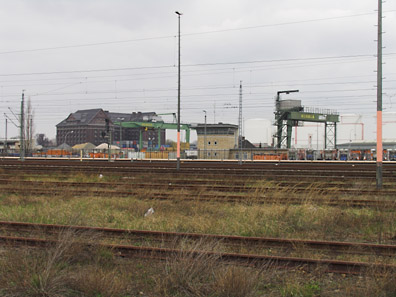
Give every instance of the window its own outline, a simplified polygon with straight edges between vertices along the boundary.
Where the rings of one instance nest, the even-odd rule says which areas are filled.
[[[212,142],[208,141],[208,145],[212,144],[210,143]]]
[[[215,140],[214,145],[217,145],[217,141],[216,142]]]

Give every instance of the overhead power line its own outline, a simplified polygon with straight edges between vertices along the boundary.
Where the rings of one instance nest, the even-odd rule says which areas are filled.
[[[235,28],[219,30],[207,31],[203,32],[191,33],[183,34],[182,36],[202,35],[205,34],[220,33],[234,31],[240,31],[245,30],[262,28],[271,27],[300,24],[316,22],[321,21],[335,20],[347,18],[366,16],[370,15],[374,15],[377,13],[373,12],[369,12],[371,13],[364,13],[347,15],[334,17],[321,18],[306,20],[297,21],[289,22],[283,22],[272,24],[267,24],[254,26]],[[396,10],[390,10],[386,12],[392,12],[396,11]]]
[[[298,58],[280,59],[260,60],[246,61],[224,62],[209,63],[193,64],[186,64],[182,66],[185,67],[208,66],[219,65],[226,65],[233,64],[231,65],[243,64],[266,63],[293,62],[298,61],[302,61],[325,60],[344,59],[359,58],[363,58],[374,57],[374,55],[370,54],[358,54],[356,55],[346,55],[336,56],[314,57]],[[387,54],[390,55],[392,54]]]
[[[187,64],[181,65],[184,67],[200,67],[205,66],[228,65],[248,64],[261,63],[272,63],[287,62],[304,61],[325,60],[348,59],[359,58],[363,58],[374,57],[374,54],[358,54],[356,55],[344,55],[336,56],[314,57],[299,58],[279,59],[260,60],[246,61],[222,62],[207,63]],[[134,67],[112,68],[77,70],[61,71],[39,72],[22,73],[0,74],[1,77],[12,76],[42,75],[64,74],[71,73],[85,73],[98,72],[121,71],[135,70],[156,69],[175,68],[175,65],[160,65],[158,66],[146,66]],[[387,53],[388,56],[396,54],[396,53]]]
[[[0,55],[10,54],[17,53],[33,52],[42,51],[54,50],[65,49],[76,48],[87,47],[105,45],[116,44],[127,43],[143,41],[153,40],[164,39],[172,38],[175,36],[171,35],[173,36],[165,36],[153,37],[143,38],[133,39],[114,41],[109,41],[92,43],[82,44],[71,45],[59,46],[41,48],[31,49],[27,49],[15,50],[0,52]]]
[[[191,33],[181,34],[181,36],[190,36],[210,34],[238,31],[255,29],[271,27],[291,25],[299,24],[325,21],[342,19],[349,18],[366,16],[375,14],[375,12],[371,12],[369,13],[363,13],[332,17],[322,18],[289,22],[284,22],[272,24],[265,24],[261,25],[244,27],[225,29],[219,30],[215,30]],[[87,47],[117,44],[145,41],[164,39],[175,38],[175,35],[163,35],[165,36],[150,37],[144,38],[130,39],[114,41],[107,41],[91,43],[59,46],[47,47],[32,49],[28,49],[12,50],[8,51],[0,52],[0,55],[19,53],[33,52],[55,50]],[[384,12],[392,12],[396,11],[396,10],[390,10]]]

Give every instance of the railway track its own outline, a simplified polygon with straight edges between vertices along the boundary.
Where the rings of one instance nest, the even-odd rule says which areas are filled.
[[[256,254],[232,253],[225,253],[202,251],[189,251],[171,248],[163,248],[148,246],[122,245],[118,244],[95,243],[94,245],[111,250],[117,255],[125,257],[136,256],[152,257],[158,259],[166,259],[170,257],[180,256],[185,257],[186,255],[195,257],[203,254],[215,257],[220,261],[228,262],[245,265],[253,265],[258,266],[269,265],[273,267],[287,268],[294,267],[309,269],[315,269],[319,267],[327,272],[350,274],[359,274],[374,270],[378,272],[396,272],[396,265],[333,260],[325,259],[316,259],[293,257],[272,256]],[[382,254],[389,256],[394,255],[396,246],[355,243],[309,241],[251,237],[226,236],[216,235],[143,231],[101,228],[54,225],[34,224],[11,222],[0,222],[1,228],[9,228],[20,231],[24,229],[33,230],[41,229],[52,232],[59,232],[66,229],[77,231],[91,231],[125,236],[136,235],[145,237],[166,238],[189,238],[195,240],[205,238],[247,245],[253,244],[267,245],[272,246],[277,245],[286,246],[290,248],[298,246],[306,246],[310,248],[321,249],[336,249],[342,251],[367,251]],[[52,239],[12,236],[0,236],[0,243],[7,246],[49,247],[58,244],[57,240]],[[92,246],[92,243],[84,242],[79,242],[79,244]]]
[[[245,171],[241,172],[216,171],[206,171],[202,170],[198,171],[184,170],[178,172],[172,169],[160,169],[140,170],[136,169],[132,170],[124,169],[117,170],[104,168],[100,169],[94,168],[90,168],[87,170],[83,170],[80,168],[72,168],[72,167],[64,169],[60,168],[48,168],[46,169],[39,167],[34,169],[30,168],[9,169],[3,170],[11,174],[27,174],[31,175],[44,174],[48,175],[49,171],[51,175],[76,174],[105,174],[113,176],[120,177],[139,175],[147,175],[156,174],[159,176],[180,177],[180,176],[192,178],[206,178],[223,179],[227,178],[238,179],[242,177],[248,179],[264,178],[270,180],[278,181],[281,180],[285,181],[289,180],[294,181],[297,179],[311,181],[321,181],[328,180],[330,177],[332,182],[337,181],[342,182],[347,180],[352,182],[357,181],[364,181],[374,185],[376,180],[375,175],[371,174],[363,176],[349,175],[344,172],[334,175],[315,173],[311,172],[303,174],[293,173],[286,171],[249,172]],[[391,177],[384,176],[384,183],[392,183],[396,180],[396,176],[389,176]]]
[[[29,233],[40,231],[47,233],[59,233],[66,230],[77,232],[90,232],[99,233],[108,236],[114,236],[120,238],[129,238],[133,239],[140,238],[161,241],[165,240],[172,243],[178,240],[191,239],[196,241],[203,240],[212,240],[227,244],[252,246],[257,245],[267,247],[279,247],[291,249],[298,249],[302,248],[310,249],[325,250],[338,253],[345,252],[360,254],[377,254],[383,256],[392,256],[396,255],[396,245],[349,242],[304,240],[260,237],[203,234],[179,232],[170,232],[123,229],[66,225],[52,224],[45,224],[18,222],[0,221],[0,230],[3,231]]]
[[[263,162],[245,161],[241,164],[237,161],[221,161],[217,160],[213,161],[195,160],[181,160],[182,168],[196,168],[200,169],[204,168],[231,169],[239,168],[244,169],[265,169],[277,167],[281,167],[287,169],[297,169],[301,168],[314,169],[327,169],[331,170],[336,169],[357,169],[363,171],[375,171],[376,165],[376,161],[267,161]],[[100,159],[96,160],[90,159],[85,159],[81,161],[77,159],[36,158],[27,158],[22,162],[17,159],[5,158],[1,158],[0,161],[4,164],[27,164],[31,165],[36,164],[42,165],[43,164],[58,166],[59,165],[66,165],[79,166],[83,167],[88,165],[99,167],[138,167],[143,168],[156,167],[176,169],[176,160],[139,160],[131,162],[130,160],[124,159],[113,160],[113,162],[108,162],[108,160]],[[384,171],[396,169],[396,162],[384,162]]]
[[[236,186],[255,185],[259,182],[263,183],[267,182],[274,186],[287,187],[297,186],[302,187],[310,187],[313,185],[320,187],[327,186],[342,188],[366,188],[376,187],[376,183],[369,183],[364,181],[336,180],[326,181],[298,180],[294,179],[276,180],[266,177],[260,179],[254,178],[238,178],[236,177],[231,179],[229,177],[228,182]],[[191,179],[190,176],[168,175],[165,177],[160,174],[152,173],[143,176],[139,174],[130,174],[127,176],[117,176],[117,180],[125,183],[136,182],[149,182],[154,181],[162,183],[167,183],[171,182],[175,184],[184,184],[188,181],[189,184],[224,184],[225,180],[218,177],[211,178],[202,176]],[[19,172],[1,173],[0,171],[0,180],[20,181],[25,180],[33,180],[37,179],[37,172],[33,173],[27,173],[21,172],[17,174]],[[40,173],[40,178],[48,178],[48,180],[59,181],[66,181],[71,179],[75,179],[75,175],[71,174],[63,174],[59,173],[55,174],[47,173]],[[93,180],[99,181],[98,178],[98,174],[87,174],[87,176]],[[383,189],[394,189],[394,184],[383,184]]]
[[[308,203],[339,207],[358,207],[356,208],[368,207],[389,210],[394,210],[396,207],[396,201],[382,200],[349,199],[331,198],[316,198],[294,197],[289,195],[273,197],[265,195],[258,195],[254,194],[250,195],[221,194],[208,194],[200,193],[196,194],[186,193],[168,192],[153,190],[148,193],[146,192],[142,193],[139,189],[132,189],[128,191],[123,190],[83,189],[70,189],[66,190],[61,188],[26,187],[20,188],[13,186],[4,186],[0,188],[3,193],[26,195],[43,195],[51,197],[62,196],[66,195],[78,197],[85,197],[89,196],[110,198],[115,197],[135,197],[139,199],[150,200],[188,201],[205,202],[217,202],[246,203],[251,204],[255,203],[262,204],[283,204],[287,205],[294,204],[298,205]]]
[[[173,167],[175,162],[109,162],[97,161],[93,162],[36,160],[29,160],[25,162],[0,160],[0,191],[6,194],[45,195],[50,198],[58,196],[84,197],[88,196],[108,198],[117,197],[132,197],[138,199],[176,200],[242,203],[304,204],[308,203],[333,206],[358,207],[370,207],[393,212],[396,208],[395,192],[392,185],[396,178],[396,164],[386,164],[384,168],[384,184],[388,186],[381,191],[373,190],[375,183],[375,164],[281,163],[251,163],[240,166],[231,163],[207,162],[184,162],[179,173]],[[166,259],[170,257],[190,255],[197,257],[203,254],[216,257],[219,261],[258,266],[266,265],[286,268],[321,269],[328,272],[360,274],[371,271],[396,272],[395,257],[396,245],[381,245],[366,243],[354,243],[214,235],[114,229],[72,226],[33,224],[10,222],[0,222],[0,243],[5,246],[22,246],[48,248],[59,243],[54,235],[66,229],[75,232],[97,232],[103,240],[95,243],[84,241],[84,237],[79,238],[80,245],[94,245],[109,249],[119,256],[126,257],[152,257],[156,259]],[[206,240],[222,243],[223,252],[193,251],[172,247],[172,243],[184,240],[191,242]],[[109,177],[109,183],[105,178],[92,182],[82,182],[51,180],[47,181],[26,180],[27,175],[40,178],[47,175],[51,179],[56,179],[60,176],[73,176],[77,173],[97,177],[101,174]],[[355,199],[359,195],[364,196],[368,199]],[[337,258],[348,259],[348,261],[334,260]]]
[[[110,172],[113,174],[123,174],[137,172],[143,173],[154,172],[165,174],[172,173],[202,175],[249,176],[253,177],[262,176],[270,176],[275,174],[279,176],[302,176],[319,177],[368,178],[375,179],[375,163],[347,163],[343,162],[335,163],[330,162],[326,163],[312,162],[305,163],[295,162],[281,162],[261,163],[252,162],[241,165],[237,165],[237,163],[223,162],[183,162],[181,169],[178,173],[174,167],[174,162],[131,162],[121,161],[115,162],[93,161],[85,161],[81,162],[73,160],[66,161],[52,160],[28,160],[24,162],[13,160],[3,159],[0,163],[0,167],[7,171],[25,171],[27,170],[40,172],[45,171],[72,172]],[[384,178],[396,179],[396,165],[392,163],[384,164],[383,174]]]
[[[376,183],[363,180],[355,180],[335,178],[326,181],[322,180],[317,181],[305,178],[287,178],[277,179],[273,176],[271,177],[251,178],[235,177],[226,179],[218,177],[202,176],[184,176],[168,174],[166,176],[157,173],[143,174],[132,174],[116,176],[112,175],[105,175],[102,181],[99,177],[99,173],[87,174],[85,176],[97,184],[104,184],[108,183],[108,177],[110,177],[113,183],[121,185],[128,185],[136,183],[152,183],[154,182],[163,184],[184,185],[188,183],[190,185],[230,185],[238,187],[271,187],[280,189],[285,188],[297,188],[310,189],[315,188],[324,189],[329,188],[332,190],[337,189],[341,190],[346,189],[351,191],[366,190],[372,190],[376,187]],[[67,174],[55,173],[57,174],[45,173],[36,174],[37,172],[32,173],[18,172],[0,173],[0,184],[15,182],[40,180],[44,179],[50,182],[57,182],[78,180],[78,176],[72,173]],[[394,183],[385,183],[382,190],[386,191],[394,189]]]
[[[0,185],[8,185],[13,184],[34,187],[44,186],[54,188],[95,188],[108,189],[121,188],[126,190],[135,189],[151,189],[160,187],[164,190],[188,190],[197,192],[210,191],[236,193],[240,192],[246,194],[250,192],[254,192],[282,191],[291,191],[294,193],[305,193],[308,191],[315,191],[318,193],[329,194],[334,193],[350,195],[379,195],[383,196],[388,195],[396,197],[396,190],[375,190],[356,188],[351,188],[325,187],[324,183],[320,187],[312,185],[294,185],[291,187],[287,185],[277,185],[270,186],[255,184],[250,185],[245,183],[236,184],[232,180],[231,184],[223,180],[223,183],[218,182],[202,181],[198,183],[190,180],[181,182],[175,182],[171,179],[167,180],[151,182],[139,182],[135,181],[123,182],[80,182],[58,181],[44,181],[22,180],[22,181],[6,179],[0,179]]]
[[[135,172],[131,175],[122,173],[122,177],[118,177],[118,181],[106,182],[98,180],[97,182],[43,181],[25,180],[21,171],[15,174],[5,169],[2,174],[8,177],[0,179],[0,187],[4,193],[58,196],[67,194],[79,197],[84,196],[111,197],[128,197],[133,196],[140,199],[209,201],[246,203],[263,203],[296,204],[312,203],[321,205],[355,207],[370,207],[394,210],[396,203],[394,199],[396,192],[389,183],[389,188],[378,191],[371,188],[362,188],[361,184],[370,184],[359,180],[357,188],[352,181],[333,183],[332,177],[330,186],[322,180],[320,183],[315,184],[311,181],[300,182],[300,176],[296,182],[295,176],[293,182],[285,181],[281,178],[272,185],[266,185],[267,178],[262,176],[254,178],[243,176],[236,178],[208,177],[205,170],[201,170],[202,175],[177,175],[171,176],[158,173]],[[87,167],[79,162],[54,162],[46,160],[40,162],[57,168],[57,163],[68,164],[69,169]],[[27,163],[42,170],[35,173],[36,177],[44,171],[48,174],[50,168],[38,166],[37,161],[27,162],[14,161],[21,169],[25,168]],[[95,173],[89,173],[98,176],[99,169],[106,168],[102,164],[110,164],[105,162],[92,162],[93,167],[89,161],[89,169],[96,168]],[[355,196],[373,196],[377,199],[356,199]],[[131,163],[122,162],[121,164],[129,168]],[[146,198],[142,195],[144,191],[149,192]],[[120,168],[111,163],[110,168]],[[273,163],[265,166],[276,166],[277,163]],[[140,163],[138,167],[150,163]],[[348,199],[343,196],[354,196]],[[0,161],[0,166],[5,165]],[[260,183],[264,178],[264,184]],[[112,172],[109,176],[113,176]],[[383,197],[387,199],[378,198]]]

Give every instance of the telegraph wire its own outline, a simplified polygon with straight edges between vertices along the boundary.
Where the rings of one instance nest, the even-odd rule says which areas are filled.
[[[166,95],[162,95],[158,96],[151,96],[149,100],[148,98],[143,96],[132,96],[118,97],[116,101],[113,97],[108,97],[80,98],[73,98],[69,100],[72,101],[85,102],[88,103],[93,101],[104,100],[110,100],[118,103],[122,102],[119,100],[133,100],[134,103],[150,104],[167,103],[163,101],[173,100],[172,96]],[[202,99],[198,103],[207,102],[213,102],[213,98],[217,99],[222,98],[226,99],[229,98],[237,98],[237,94],[233,93],[219,93],[215,94],[195,94],[185,95],[185,99],[191,98],[195,100],[193,102],[185,101],[184,104],[193,104],[198,102],[194,98],[200,97]],[[357,98],[357,99],[365,97],[372,98],[374,94],[369,94],[368,95],[366,91],[364,94],[348,95],[330,95],[332,96],[320,95],[323,97],[319,99],[317,95],[313,96],[304,96],[304,100],[306,99],[325,100],[337,98]],[[251,102],[267,100],[273,101],[273,97],[268,98],[263,96],[270,96],[274,93],[266,92],[261,92],[259,93],[253,93],[248,96],[247,102]],[[38,104],[45,104],[46,107],[58,106],[58,104],[49,104],[47,103],[62,102],[66,102],[62,99],[55,101],[51,99],[40,100],[35,102]],[[332,91],[314,91],[309,94],[321,94],[330,92]],[[387,90],[393,91],[396,89],[384,89]],[[3,103],[11,102],[13,101],[3,101]],[[339,90],[339,92],[343,92],[347,90]],[[253,97],[261,96],[258,98],[253,98]],[[305,93],[309,93],[308,91],[304,91]],[[358,90],[350,90],[353,91],[360,91]],[[204,99],[209,98],[211,99]]]
[[[296,58],[280,59],[260,60],[246,61],[224,62],[219,62],[195,64],[187,64],[181,65],[184,67],[211,66],[216,65],[233,65],[246,64],[263,63],[286,62],[305,61],[328,60],[340,59],[363,58],[370,58],[375,57],[371,54],[357,54],[355,55],[346,55],[334,56],[316,57]],[[391,53],[393,54],[391,55],[396,54],[396,53]],[[390,55],[392,54],[387,54]]]
[[[97,78],[107,78],[136,76],[140,75],[159,74],[171,74],[174,72],[153,72],[151,73],[145,73],[141,74],[137,73],[133,74],[126,74],[106,76],[96,76],[74,77],[52,78],[30,79],[22,79],[16,80],[0,81],[0,83],[15,83],[43,81],[50,81],[73,80],[80,80],[84,79],[86,83],[86,79],[89,79],[87,83],[105,82],[107,81],[103,81],[91,80]],[[327,80],[364,77],[373,77],[373,75],[352,75],[350,76],[340,76],[317,78],[318,77],[304,79],[294,80],[280,81],[276,81],[276,83],[285,83],[310,81]],[[59,83],[47,84],[34,84],[12,85],[1,85],[1,87],[15,87],[39,85],[47,85],[70,84],[67,82],[57,82]],[[188,70],[183,73],[200,72],[204,72],[200,75],[207,75],[208,71],[202,70]],[[209,71],[218,70],[231,70],[234,68],[220,68],[216,69],[209,70]],[[240,67],[240,69],[253,69],[257,66],[251,67]],[[388,76],[396,74],[396,72],[392,73],[387,73]],[[118,78],[118,81],[129,81],[130,79],[123,80]],[[113,81],[113,79],[109,80],[106,82]],[[148,77],[151,78],[157,78],[155,77]],[[222,73],[228,73],[227,71]]]
[[[51,93],[47,92],[39,93],[34,93],[28,95],[32,96],[59,96],[82,95],[88,95],[107,94],[111,94],[115,90],[111,89],[110,90],[94,91],[79,91],[73,92]],[[374,90],[374,88],[356,88],[354,89],[339,89],[333,90],[335,89],[327,90],[305,90],[304,93],[316,93],[339,92],[350,92],[365,91]],[[177,89],[162,89],[152,90],[142,89],[138,89],[124,90],[120,89],[116,92],[121,93],[147,93],[147,91],[154,92],[175,92]],[[13,97],[19,95],[16,93],[14,94],[4,94],[3,98]],[[233,89],[233,87],[216,87],[212,89]],[[259,94],[259,95],[266,94],[273,94],[271,93],[265,93],[259,92],[261,93],[249,93],[250,95]],[[205,90],[198,88],[194,88],[192,89],[184,89],[187,90]],[[184,95],[184,97],[195,96],[201,95],[200,93],[196,95]],[[210,94],[201,96],[216,96],[216,94]],[[229,93],[230,96],[234,93]],[[157,96],[151,96],[152,98]],[[167,96],[164,95],[160,97]]]
[[[38,75],[51,75],[55,74],[76,73],[82,73],[99,72],[120,71],[132,70],[153,69],[172,68],[176,67],[173,65],[163,65],[159,66],[146,66],[136,67],[114,68],[93,69],[87,70],[79,70],[59,71],[39,72],[23,73],[1,74],[0,75],[1,76],[17,76]]]
[[[234,31],[238,31],[245,30],[262,28],[271,27],[300,24],[307,23],[322,21],[333,20],[334,20],[346,18],[357,17],[372,15],[373,15],[377,14],[375,12],[371,12],[369,13],[365,13],[349,15],[334,17],[322,18],[307,20],[296,21],[290,22],[285,22],[273,24],[270,24],[254,26],[245,27],[229,29],[217,30],[201,32],[184,34],[181,36],[190,36],[208,34],[216,33],[220,33]],[[385,12],[392,12],[396,11],[396,10],[389,10]]]
[[[83,44],[71,45],[59,46],[42,48],[30,49],[13,50],[9,51],[0,52],[0,55],[11,54],[16,53],[35,52],[42,51],[55,50],[64,49],[77,48],[86,47],[97,46],[115,44],[127,43],[143,41],[155,40],[164,39],[174,38],[174,35],[168,35],[170,36],[165,36],[151,37],[134,39],[124,40],[114,41],[110,41],[91,43]]]
[[[181,34],[182,37],[220,33],[235,31],[239,31],[255,29],[281,26],[308,23],[349,18],[365,16],[372,15],[376,13],[371,12],[369,13],[363,13],[332,17],[298,21],[277,23],[273,24],[268,24],[253,26],[234,28],[218,30],[214,30],[201,32],[189,33]],[[145,41],[165,39],[172,39],[176,36],[174,35],[167,35],[161,36],[132,39],[113,41],[108,41],[91,43],[70,45],[49,47],[32,49],[11,50],[9,51],[0,52],[0,55],[19,53],[33,52],[55,50],[86,47],[107,45],[127,43]],[[396,10],[389,10],[384,13],[392,12],[396,11]]]
[[[309,60],[344,59],[348,57],[366,57],[367,60],[352,60],[350,63],[369,61],[368,57],[375,57],[371,55],[354,55],[350,56],[341,56],[323,57],[303,58],[299,58],[280,60],[270,60],[235,62],[214,63],[181,65],[184,67],[187,66],[197,66],[228,65],[254,63],[266,63],[288,61],[292,60],[296,62]],[[151,66],[141,67],[119,68],[112,68],[92,70],[83,70],[61,71],[51,72],[29,73],[0,74],[0,76],[13,76],[36,75],[61,74],[66,73],[102,72],[103,71],[116,71],[139,70],[149,68],[174,68],[173,64],[166,66]],[[346,63],[346,61],[333,62],[325,62],[313,64],[290,64],[275,66],[265,66],[266,68],[262,66],[256,66],[240,67],[236,69],[246,69],[244,70],[236,70],[237,73],[252,71],[253,68],[256,71],[267,70],[302,67],[303,66],[317,66],[340,63]],[[153,73],[139,73],[116,75],[107,76],[79,77],[42,79],[18,80],[19,81],[35,81],[50,80],[73,79],[99,78],[127,76],[142,76],[154,74],[173,74],[173,72],[155,72]],[[235,71],[235,67],[231,68],[223,68],[203,70],[186,70],[182,73],[203,72],[200,74],[186,74],[183,76],[194,76],[207,75],[212,73],[217,74],[228,73],[230,72],[215,72],[213,71],[230,70]],[[158,78],[174,77],[172,76],[162,76]],[[0,81],[0,82],[17,82],[14,80],[12,81]],[[396,55],[396,53],[390,53],[386,55]],[[145,79],[157,78],[159,77],[148,77]]]
[[[252,88],[268,88],[281,86],[288,85],[305,86],[340,85],[345,85],[368,84],[372,84],[377,82],[374,80],[369,81],[365,80],[363,81],[357,81],[335,82],[325,82],[303,83],[278,82],[270,84],[266,83],[260,84],[261,83],[250,84],[246,84],[247,87]],[[64,85],[66,86],[62,87],[41,93],[48,93],[62,89],[78,85],[84,85],[87,83],[91,84],[106,83],[110,83],[115,81],[113,80],[89,81],[81,81],[81,80],[72,84],[69,82],[50,83],[44,84],[31,84],[9,85],[3,85],[0,87],[7,87],[5,88],[16,87],[47,86]],[[183,91],[196,90],[204,90],[233,88],[233,84],[223,85],[204,85],[202,84],[198,86],[185,87]],[[157,88],[151,89],[145,88],[144,90],[147,92],[172,91],[176,91],[176,88]],[[131,89],[130,92],[136,92],[143,91],[143,89]],[[129,79],[127,80],[117,80],[117,82],[134,81],[134,79]],[[388,80],[385,82],[395,82],[396,80]],[[301,81],[312,81],[307,79]],[[38,94],[31,94],[32,96]]]
[[[15,82],[22,83],[20,82],[48,81],[71,80],[79,80],[88,78],[90,83],[95,82],[91,79],[100,78],[128,77],[135,76],[149,75],[168,74],[174,74],[174,72],[150,72],[146,73],[140,73],[122,74],[110,75],[86,76],[74,77],[52,78],[23,79],[13,80],[4,80],[0,81],[0,83],[11,83]],[[316,78],[318,77],[300,80],[296,80],[280,81],[278,82],[287,82],[285,83],[302,81],[323,80],[342,79],[346,78],[367,77],[373,77],[373,75],[353,75],[351,76],[340,76],[330,77]],[[225,68],[220,68],[208,70],[186,70],[182,73],[187,73],[202,72],[201,76],[202,75],[207,75],[208,72],[217,71],[229,70],[230,72],[236,68],[229,67]],[[261,66],[251,66],[247,67],[240,67],[236,69],[246,69],[236,72],[241,72],[247,70],[260,70],[256,68],[263,67]],[[387,73],[387,75],[395,75],[396,72]],[[118,79],[118,81],[124,81],[119,79]],[[151,78],[157,78],[155,77],[148,77]],[[222,72],[225,73],[230,73],[228,72]],[[46,83],[42,85],[47,85]],[[9,86],[14,86],[13,84]]]
[[[244,61],[224,62],[220,62],[193,64],[185,64],[181,66],[186,67],[200,67],[205,66],[228,65],[253,64],[256,63],[292,62],[297,61],[310,61],[327,60],[346,59],[359,58],[366,57],[364,58],[375,57],[371,54],[358,54],[356,55],[344,55],[336,56],[314,57],[299,58],[279,59],[264,60]],[[81,70],[57,71],[41,72],[33,72],[4,74],[0,74],[1,77],[14,76],[41,75],[65,74],[68,73],[84,73],[99,72],[120,71],[135,70],[154,69],[158,69],[175,68],[175,65],[161,65],[157,66],[146,66],[134,67],[112,68],[95,69]],[[389,53],[386,55],[395,55],[396,53]]]

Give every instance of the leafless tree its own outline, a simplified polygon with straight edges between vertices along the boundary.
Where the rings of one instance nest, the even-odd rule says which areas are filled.
[[[26,119],[24,135],[25,133],[25,145],[26,151],[28,154],[32,152],[33,151],[35,139],[34,138],[34,110],[33,110],[31,98],[29,97],[27,102],[27,106],[25,119]]]

